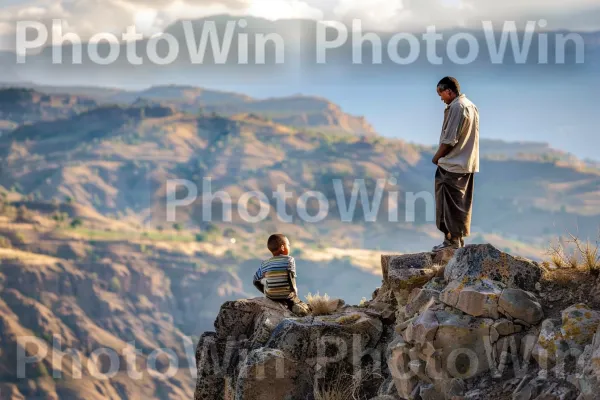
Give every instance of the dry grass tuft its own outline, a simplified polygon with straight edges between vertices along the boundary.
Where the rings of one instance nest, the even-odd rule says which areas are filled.
[[[309,292],[306,297],[307,302],[312,310],[312,315],[316,316],[323,315],[327,315],[331,314],[336,310],[338,305],[338,301],[332,301],[327,294],[321,296],[319,293],[313,295]]]
[[[335,378],[315,387],[313,391],[314,400],[353,400],[357,399],[357,392],[360,386],[360,382],[357,382],[351,375],[345,374],[337,374]]]
[[[580,264],[580,260],[579,255],[578,253],[574,251],[567,257],[567,265],[569,268],[576,269],[578,268]]]
[[[565,241],[574,249],[568,256],[561,238],[557,242],[551,244],[547,253],[550,258],[550,263],[558,269],[567,268],[577,269],[582,268],[594,275],[600,275],[600,231],[598,237],[595,243],[588,241],[584,242],[575,235],[569,234],[570,238]]]
[[[571,238],[570,242],[573,243],[577,250],[581,256],[582,262],[583,267],[592,274],[596,276],[600,274],[600,231],[598,237],[595,243],[591,243],[589,240],[584,243],[578,238],[571,234]]]
[[[333,387],[319,388],[314,390],[314,400],[353,400],[353,391],[351,385],[350,387],[341,385]]]
[[[368,369],[358,374],[353,375],[338,371],[329,379],[314,387],[313,394],[315,400],[361,400],[367,398],[363,392],[365,384],[369,385],[375,382],[384,380],[380,374]]]
[[[563,246],[560,240],[555,243],[551,243],[548,249],[547,254],[550,258],[550,262],[555,268],[560,269],[565,268],[568,264],[565,254]]]

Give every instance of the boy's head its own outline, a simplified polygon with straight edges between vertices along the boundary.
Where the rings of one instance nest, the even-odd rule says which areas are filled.
[[[267,244],[268,249],[274,256],[283,255],[289,255],[290,249],[290,243],[288,239],[285,235],[281,234],[274,234],[269,237]]]

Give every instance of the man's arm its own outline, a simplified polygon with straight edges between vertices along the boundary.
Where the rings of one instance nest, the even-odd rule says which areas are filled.
[[[440,145],[432,160],[435,165],[438,165],[439,160],[449,154],[456,144],[458,143],[463,125],[466,117],[464,108],[459,105],[454,105],[449,108],[448,122],[445,129],[442,133],[442,136],[440,141]]]
[[[432,160],[433,164],[438,165],[439,159],[446,156],[446,155],[450,153],[454,146],[451,145],[446,143],[441,143],[438,149]]]

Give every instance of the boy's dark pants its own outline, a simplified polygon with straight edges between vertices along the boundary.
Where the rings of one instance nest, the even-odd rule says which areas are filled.
[[[305,316],[310,314],[311,310],[309,305],[301,301],[295,293],[292,298],[288,299],[282,301],[291,312],[297,315],[301,316]]]

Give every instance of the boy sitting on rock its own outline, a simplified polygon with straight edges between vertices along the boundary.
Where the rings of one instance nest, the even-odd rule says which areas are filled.
[[[296,284],[296,272],[295,261],[293,257],[289,256],[290,250],[290,243],[287,237],[281,234],[273,234],[268,238],[267,246],[273,256],[263,262],[255,274],[253,279],[253,283],[255,287],[271,300],[285,304],[287,308],[295,314],[301,316],[306,316],[311,312],[310,307],[299,299]]]

